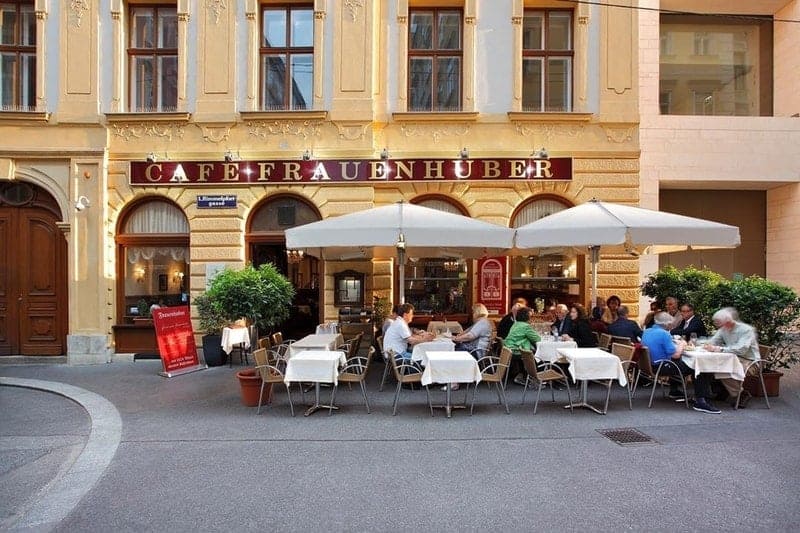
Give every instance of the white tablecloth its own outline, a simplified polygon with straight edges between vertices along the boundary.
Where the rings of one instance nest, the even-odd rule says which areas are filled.
[[[344,351],[304,350],[291,357],[287,362],[284,383],[297,382],[311,382],[338,383],[338,367],[347,363]]]
[[[558,349],[563,348],[577,348],[577,343],[574,341],[565,341],[543,340],[537,343],[536,352],[536,357],[543,361],[550,362],[554,362],[560,359],[561,357],[558,353]]]
[[[616,356],[598,348],[560,348],[556,351],[570,363],[568,369],[574,380],[592,380],[615,379],[624,387],[627,383],[627,379],[623,368],[620,359]]]
[[[315,333],[318,334],[335,334],[339,332],[339,324],[335,322],[330,323],[322,324],[317,325]]]
[[[223,350],[228,354],[230,354],[234,345],[243,344],[246,349],[250,347],[250,339],[249,330],[247,327],[235,328],[229,328],[223,328],[221,344]]]
[[[423,355],[422,364],[425,368],[421,380],[421,385],[429,385],[433,383],[459,383],[472,382],[477,383],[481,381],[481,373],[476,361],[469,352],[459,351],[428,351]]]
[[[463,329],[459,322],[453,321],[447,321],[446,323],[443,321],[431,321],[428,323],[427,330],[428,332],[437,333],[437,335],[439,331],[444,331],[446,325],[447,330],[454,334],[459,334],[463,332]]]
[[[414,345],[412,352],[412,360],[417,361],[423,361],[425,354],[430,351],[447,351],[452,352],[455,348],[455,344],[450,340],[444,339],[434,340],[435,341],[424,342]]]
[[[689,367],[695,370],[695,375],[702,373],[714,373],[716,378],[732,378],[741,381],[745,380],[744,369],[738,357],[734,353],[715,352],[711,352],[703,350],[692,350],[683,352],[682,358]]]
[[[343,344],[344,340],[342,334],[311,334],[289,345],[288,353],[290,358],[303,351],[308,350],[334,350]]]

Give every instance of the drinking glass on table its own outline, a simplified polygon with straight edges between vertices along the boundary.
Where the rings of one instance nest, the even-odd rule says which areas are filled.
[[[690,343],[692,346],[696,346],[697,344],[698,336],[696,332],[692,332],[690,335],[690,340],[689,338]]]

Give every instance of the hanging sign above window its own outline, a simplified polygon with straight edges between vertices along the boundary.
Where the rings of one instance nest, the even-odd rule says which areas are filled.
[[[477,159],[430,159],[349,160],[316,160],[302,161],[292,160],[213,162],[178,162],[174,161],[156,162],[130,162],[130,184],[136,186],[193,186],[313,183],[319,184],[388,183],[417,181],[428,182],[457,181],[482,182],[529,180],[560,181],[572,179],[572,158],[535,159],[531,158]]]

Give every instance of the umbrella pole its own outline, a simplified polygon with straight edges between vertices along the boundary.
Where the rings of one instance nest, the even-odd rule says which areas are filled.
[[[405,274],[404,270],[405,266],[405,249],[398,247],[397,251],[398,255],[398,268],[399,290],[399,304],[404,304],[405,302],[404,288]]]
[[[589,246],[592,276],[591,299],[588,309],[590,314],[597,300],[597,272],[599,260],[599,246]]]

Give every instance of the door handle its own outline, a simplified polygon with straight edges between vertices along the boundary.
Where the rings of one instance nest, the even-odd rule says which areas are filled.
[[[23,299],[20,295],[20,297],[18,297],[18,301],[21,302],[23,301]]]

